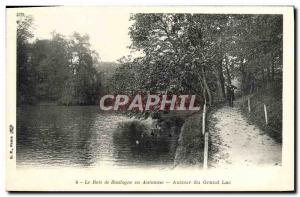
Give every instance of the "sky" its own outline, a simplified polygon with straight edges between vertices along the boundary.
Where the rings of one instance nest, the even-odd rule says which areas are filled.
[[[128,29],[131,25],[133,23],[129,21],[130,13],[125,11],[120,11],[112,9],[107,9],[92,7],[83,9],[79,7],[49,7],[47,8],[26,8],[21,10],[22,12],[33,16],[34,20],[34,31],[35,38],[42,39],[46,39],[51,38],[51,32],[56,31],[54,32],[60,33],[66,36],[70,35],[75,31],[80,33],[89,35],[92,48],[98,52],[102,62],[115,62],[122,57],[130,54],[130,50],[128,48],[131,42],[128,33]]]

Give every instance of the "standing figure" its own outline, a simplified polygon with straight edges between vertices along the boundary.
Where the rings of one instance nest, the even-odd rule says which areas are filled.
[[[235,100],[234,89],[237,89],[235,86],[230,84],[231,85],[227,85],[227,99],[230,107],[233,107],[233,101]]]
[[[250,87],[250,94],[254,93],[256,89],[256,82],[255,78],[252,78],[251,82],[249,83],[251,84]]]
[[[232,93],[230,85],[228,85],[226,86],[227,100],[230,107],[231,107],[232,95]]]

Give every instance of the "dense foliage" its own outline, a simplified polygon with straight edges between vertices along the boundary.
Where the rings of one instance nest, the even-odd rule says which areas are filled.
[[[226,85],[238,80],[243,94],[253,93],[259,89],[274,89],[277,97],[281,98],[282,74],[282,15],[227,15],[193,14],[133,14],[130,19],[133,23],[129,30],[132,43],[130,48],[143,54],[143,56],[135,58],[129,57],[122,58],[119,62],[121,66],[108,64],[99,70],[98,55],[91,48],[88,36],[75,33],[69,38],[54,32],[51,39],[39,40],[33,40],[32,28],[33,18],[20,13],[17,22],[17,82],[18,104],[33,104],[43,102],[48,102],[68,105],[79,104],[94,104],[98,102],[100,94],[109,93],[116,93],[135,94],[139,92],[147,93],[192,94],[198,95],[202,102],[207,102],[210,106],[215,102],[223,101],[226,97]]]
[[[132,42],[131,49],[144,53],[144,57],[123,59],[121,67],[117,69],[114,80],[114,88],[116,92],[131,93],[138,91],[150,93],[156,92],[197,94],[210,105],[226,98],[225,86],[235,80],[240,81],[243,94],[252,93],[259,88],[273,87],[277,88],[281,87],[282,65],[282,16],[278,15],[221,15],[199,14],[135,14],[130,17],[134,24],[130,27],[130,35]]]
[[[18,14],[17,29],[17,56],[18,104],[34,104],[44,102],[68,105],[81,104],[95,104],[97,103],[101,86],[100,77],[95,67],[99,64],[97,54],[91,50],[88,36],[75,33],[68,38],[54,32],[51,39],[29,41],[34,36],[31,32],[33,18],[22,14]]]

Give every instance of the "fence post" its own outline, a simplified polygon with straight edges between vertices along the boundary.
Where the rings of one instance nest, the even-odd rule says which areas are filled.
[[[202,133],[204,136],[205,130],[205,126],[206,112],[206,104],[205,102],[203,109],[203,114],[202,118],[203,116],[202,121]]]
[[[204,152],[203,169],[207,169],[208,161],[208,132],[205,132],[204,138],[205,137]]]
[[[250,99],[249,97],[248,99],[248,108],[249,114],[251,112]]]
[[[265,119],[266,125],[268,125],[268,121],[267,110],[266,104],[264,104],[264,109]]]
[[[203,107],[202,129],[202,133],[204,136],[204,154],[203,165],[203,169],[207,169],[208,157],[208,132],[205,131],[206,114],[206,113],[206,101]]]

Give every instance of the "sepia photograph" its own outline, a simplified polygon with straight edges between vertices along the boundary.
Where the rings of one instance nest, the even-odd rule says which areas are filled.
[[[70,7],[66,6],[50,7],[8,7],[6,8],[7,36],[7,172],[7,190],[12,191],[289,191],[294,190],[294,87],[294,36],[294,18],[293,7],[245,7],[124,7]]]

